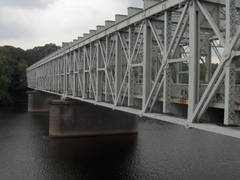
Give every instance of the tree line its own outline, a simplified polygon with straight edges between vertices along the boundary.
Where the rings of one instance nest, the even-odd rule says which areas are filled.
[[[32,49],[25,50],[11,46],[1,46],[0,49],[0,105],[22,104],[27,102],[27,96],[26,92],[27,90],[26,67],[30,66],[46,56],[59,49],[61,47],[51,43],[44,46],[35,47]]]

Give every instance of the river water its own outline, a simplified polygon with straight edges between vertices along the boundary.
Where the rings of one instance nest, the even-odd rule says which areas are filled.
[[[230,137],[216,134],[195,129],[187,129],[182,126],[150,119],[139,118],[139,133],[132,135],[111,136],[89,137],[54,139],[48,137],[48,113],[27,113],[27,107],[0,107],[0,179],[3,180],[62,180],[85,180],[96,180],[101,179],[108,180],[131,180],[178,179],[197,179],[201,180],[206,179],[240,179],[240,139]]]

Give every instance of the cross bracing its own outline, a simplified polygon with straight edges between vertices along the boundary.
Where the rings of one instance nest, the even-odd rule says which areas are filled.
[[[239,96],[240,86],[235,83],[237,64],[240,54],[239,48],[240,44],[239,36],[240,32],[240,2],[233,0],[208,0],[204,1],[194,0],[170,0],[162,1],[144,1],[144,9],[136,8],[128,8],[128,15],[115,15],[115,21],[106,21],[104,26],[97,26],[95,30],[91,30],[71,43],[36,63],[27,69],[28,87],[91,103],[125,111],[143,116],[151,117],[188,126],[201,121],[206,113],[209,107],[224,109],[224,124],[240,124],[240,120],[236,114],[239,110],[240,97]],[[204,80],[200,76],[200,67],[204,67]],[[212,71],[212,62],[218,63],[216,70]]]

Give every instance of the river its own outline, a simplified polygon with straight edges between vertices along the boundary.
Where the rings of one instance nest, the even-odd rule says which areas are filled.
[[[67,138],[62,138],[56,139],[48,137],[48,132],[49,122],[48,113],[27,113],[27,106],[13,106],[11,107],[0,107],[0,179],[5,180],[76,180],[96,180],[101,179],[108,180],[151,180],[184,179],[198,180],[240,179],[240,139],[194,129],[187,129],[182,126],[145,118],[139,118],[139,134],[110,136]]]

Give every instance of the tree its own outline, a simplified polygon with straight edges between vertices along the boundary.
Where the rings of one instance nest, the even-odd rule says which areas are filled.
[[[40,60],[46,56],[59,49],[60,47],[54,44],[50,43],[43,46],[36,47],[25,51],[20,48],[16,48],[12,46],[6,46],[0,47],[0,104],[6,104],[21,103],[27,100],[26,95],[27,87],[26,68],[36,62]]]
[[[50,54],[54,52],[60,48],[60,46],[56,46],[55,44],[51,43],[50,44],[46,44],[45,46],[34,47],[33,49],[26,50],[25,53],[25,60],[27,61],[28,65],[32,65],[33,64]]]
[[[18,63],[21,59],[25,59],[25,51],[23,49],[14,47],[12,46],[3,46],[5,47],[9,50],[10,56],[11,54],[12,59],[16,60]]]
[[[26,70],[28,66],[28,65],[26,61],[22,59],[18,64],[19,78],[19,87],[23,94],[24,92],[24,90],[26,90],[27,85]]]
[[[8,49],[4,47],[0,47],[0,102],[4,104],[5,104],[13,103],[13,100],[10,94],[9,93],[9,88],[12,81],[12,76],[14,72],[14,68],[11,66],[14,60],[12,59]]]
[[[23,57],[22,55],[10,54],[14,52],[19,52],[20,48],[16,48],[19,50],[15,51],[14,47],[8,46],[3,46],[5,47],[0,47],[0,104],[12,104],[20,100],[21,102],[27,91],[26,69],[28,67],[27,62],[23,59],[18,60],[18,62],[14,59],[11,57]]]

